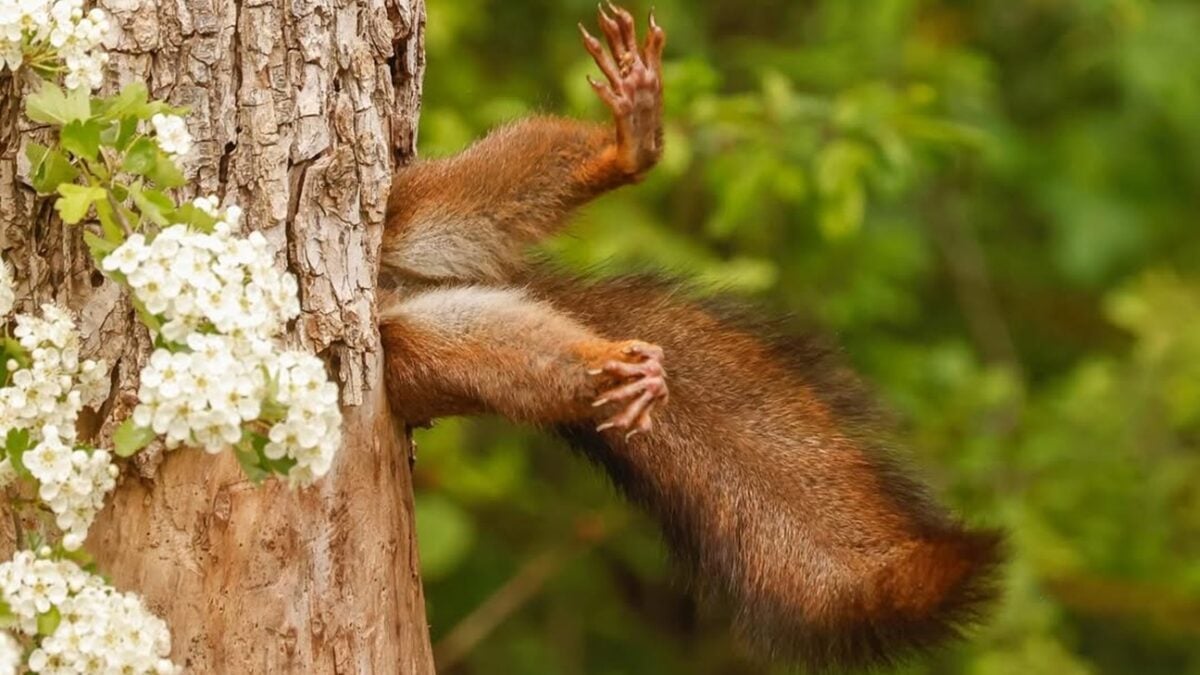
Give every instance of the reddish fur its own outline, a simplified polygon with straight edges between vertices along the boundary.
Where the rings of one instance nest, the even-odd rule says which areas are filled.
[[[572,209],[606,190],[635,180],[655,162],[661,150],[658,63],[663,33],[653,25],[650,39],[627,73],[612,75],[623,54],[609,58],[590,37],[584,43],[610,76],[597,90],[615,113],[613,129],[551,118],[531,118],[495,132],[458,157],[418,164],[403,171],[393,185],[384,240],[384,273],[403,293],[382,303],[390,399],[399,417],[415,422],[448,414],[500,413],[512,419],[554,428],[608,472],[621,489],[660,521],[671,549],[702,597],[730,605],[738,632],[768,655],[794,659],[812,667],[875,665],[942,642],[975,616],[994,591],[989,581],[1000,558],[997,534],[964,528],[933,502],[920,485],[897,468],[873,432],[853,379],[806,342],[785,344],[727,311],[685,303],[671,287],[634,278],[591,284],[540,272],[522,273],[521,246],[560,227]],[[587,374],[608,359],[628,358],[620,349],[631,338],[653,342],[665,349],[671,402],[653,411],[654,430],[638,437],[594,429],[611,411],[589,405],[603,389],[620,383]],[[600,20],[611,45],[632,34],[632,18],[622,13]],[[479,282],[500,290],[489,296]]]
[[[401,169],[394,181],[387,209],[392,222],[419,222],[428,211],[446,212],[465,219],[475,217],[488,220],[515,238],[531,241],[545,235],[561,222],[561,215],[605,191],[629,181],[616,162],[615,137],[611,129],[600,124],[547,116],[522,119],[495,130],[484,140],[452,158],[423,161],[416,168]],[[414,193],[437,197],[430,200],[412,200]],[[403,231],[389,227],[388,236],[402,236]]]
[[[403,419],[414,421],[444,416],[495,412],[521,422],[541,423],[548,420],[599,421],[611,413],[611,406],[593,406],[598,395],[622,383],[622,378],[592,373],[612,361],[632,362],[638,359],[623,352],[630,342],[604,340],[576,322],[535,301],[523,299],[518,292],[502,299],[488,298],[485,303],[469,292],[433,302],[409,303],[395,296],[385,301],[381,337],[388,354],[396,356],[387,360],[389,397],[393,407],[404,412]],[[424,298],[438,297],[428,290]],[[411,297],[421,301],[421,293]]]
[[[585,283],[538,273],[521,281],[568,316],[607,337],[635,333],[664,347],[672,400],[658,415],[654,433],[628,442],[598,436],[578,424],[560,424],[565,436],[609,472],[616,484],[663,523],[671,547],[702,595],[732,603],[739,632],[767,653],[801,660],[811,667],[873,664],[936,644],[955,634],[960,622],[971,619],[992,595],[992,572],[999,559],[999,539],[994,532],[965,530],[932,502],[921,486],[903,474],[875,441],[870,425],[840,390],[838,406],[831,405],[820,383],[831,379],[853,387],[842,373],[829,378],[829,358],[796,358],[716,312],[680,302],[670,286],[638,279]]]
[[[846,386],[844,375],[827,378],[827,360],[796,358],[711,310],[678,302],[666,286],[633,279],[588,284],[538,273],[515,283],[531,296],[514,306],[445,307],[456,316],[473,311],[471,325],[448,331],[438,312],[409,313],[403,300],[388,301],[381,330],[387,355],[390,398],[398,415],[413,422],[451,414],[499,413],[515,420],[555,428],[609,472],[617,486],[661,521],[673,552],[703,596],[732,604],[738,631],[768,654],[798,659],[811,666],[872,664],[951,638],[991,595],[990,574],[999,559],[995,533],[965,530],[931,502],[922,488],[897,469],[840,391],[822,392],[820,383],[832,379]],[[667,350],[672,402],[657,413],[654,432],[625,441],[620,433],[596,433],[594,424],[607,413],[589,405],[603,386],[587,371],[623,353],[621,337],[631,333],[652,340]]]

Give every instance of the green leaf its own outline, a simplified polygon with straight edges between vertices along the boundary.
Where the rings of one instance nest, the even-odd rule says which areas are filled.
[[[177,208],[173,218],[173,222],[184,224],[197,231],[207,233],[211,232],[217,221],[212,215],[190,203],[185,203]]]
[[[121,121],[110,123],[102,129],[100,136],[100,141],[102,145],[113,147],[115,146],[120,136],[122,130]]]
[[[29,143],[26,148],[26,155],[31,164],[30,178],[32,185],[39,194],[49,194],[54,193],[60,184],[69,183],[75,180],[79,173],[66,156],[58,148],[53,149],[34,143]]]
[[[30,433],[28,429],[20,428],[13,428],[7,433],[5,444],[5,450],[9,453],[23,453],[29,446]]]
[[[863,220],[866,200],[864,191],[861,187],[856,185],[823,200],[819,207],[818,218],[819,228],[824,235],[831,240],[839,239],[858,232]]]
[[[101,124],[95,120],[81,121],[76,120],[65,125],[60,133],[60,141],[63,148],[77,156],[84,158],[90,161],[94,161],[98,154],[100,144]]]
[[[261,465],[270,472],[282,476],[286,476],[294,466],[298,463],[295,458],[287,457],[282,457],[276,461],[265,457],[265,454],[260,460]]]
[[[102,143],[123,151],[135,136],[139,123],[168,108],[165,103],[158,101],[149,101],[145,84],[139,81],[128,84],[116,95],[100,101],[97,114],[101,118],[111,123],[102,136]]]
[[[156,144],[148,138],[141,138],[131,144],[126,153],[122,165],[123,170],[132,174],[145,176],[154,171],[157,160],[158,149]]]
[[[119,150],[124,150],[135,135],[136,135],[139,118],[134,116],[128,116],[110,124],[101,134],[101,143]]]
[[[23,456],[30,446],[30,433],[28,429],[20,428],[14,428],[9,430],[5,442],[5,452],[12,465],[19,475],[26,476],[31,475],[23,462]]]
[[[111,175],[107,166],[103,163],[94,161],[89,163],[88,168],[93,175],[94,179],[90,182],[94,184],[108,184],[111,180]]]
[[[119,246],[119,243],[107,240],[89,231],[85,230],[83,235],[85,243],[88,247],[91,254],[97,265],[109,254]],[[101,205],[98,201],[97,206]]]
[[[52,606],[49,610],[37,616],[37,631],[40,636],[47,636],[52,635],[61,622],[61,614],[56,606]]]
[[[256,484],[260,483],[268,477],[269,473],[260,466],[260,461],[259,454],[251,447],[251,443],[245,438],[234,448],[235,454],[245,474],[250,481]]]
[[[57,557],[73,561],[82,568],[89,571],[95,567],[95,558],[83,548],[72,551],[67,550],[60,545],[56,549]]]
[[[161,332],[161,322],[158,317],[148,311],[140,300],[133,296],[130,301],[137,312],[141,321],[150,329],[156,333]]]
[[[129,193],[135,204],[144,216],[159,226],[165,226],[172,222],[169,217],[175,209],[175,204],[169,197],[160,191],[152,189],[143,189],[137,184],[129,187]]]
[[[114,453],[121,457],[129,457],[146,447],[156,436],[152,429],[138,427],[131,418],[127,418],[118,427],[113,435]]]
[[[90,208],[94,202],[105,198],[106,192],[104,188],[64,183],[58,186],[57,191],[61,196],[56,201],[54,206],[65,224],[76,224],[85,218]]]
[[[135,81],[124,86],[118,94],[101,100],[98,107],[98,115],[110,120],[124,119],[127,115],[132,117],[135,121],[139,118],[147,119],[154,113],[144,114],[148,101],[148,91],[144,82]]]
[[[25,154],[31,165],[31,169],[35,171],[44,163],[50,150],[47,146],[32,142],[26,144]]]
[[[124,241],[124,229],[121,225],[111,202],[107,199],[102,199],[95,202],[95,206],[99,222],[100,221],[105,242],[111,244],[114,248]],[[121,208],[119,204],[117,208]]]
[[[19,341],[11,337],[4,337],[4,350],[6,354],[6,358],[16,360],[21,367],[29,367],[31,364],[31,358]]]
[[[179,115],[187,113],[187,108],[183,108],[172,106],[165,101],[152,100],[143,82],[133,82],[126,85],[117,95],[104,98],[97,102],[96,113],[101,118],[114,121],[120,119],[148,120],[158,113]]]
[[[153,169],[145,175],[162,188],[172,188],[181,186],[186,183],[186,179],[171,157],[162,151],[158,151]]]
[[[25,108],[26,115],[30,120],[60,126],[76,120],[85,120],[91,118],[90,92],[83,87],[66,93],[50,82],[44,80],[39,90],[27,96]]]
[[[287,415],[289,408],[285,405],[278,402],[272,396],[268,396],[262,403],[260,415],[260,419],[273,423],[283,420]]]
[[[0,629],[6,629],[11,628],[18,623],[18,619],[12,610],[10,605],[6,601],[0,600]]]
[[[268,438],[258,433],[251,434],[251,443],[258,459],[258,466],[270,473],[281,475],[286,475],[298,462],[293,458],[287,457],[283,457],[273,460],[266,456],[265,449],[268,443]]]

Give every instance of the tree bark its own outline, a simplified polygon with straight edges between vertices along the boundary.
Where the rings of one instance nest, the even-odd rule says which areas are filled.
[[[192,109],[187,121],[197,146],[183,164],[190,181],[179,197],[214,194],[245,208],[246,224],[280,246],[280,262],[299,276],[303,312],[289,339],[324,356],[341,387],[346,439],[332,471],[312,488],[294,491],[272,480],[257,488],[246,480],[231,453],[211,457],[198,450],[149,451],[124,469],[121,482],[85,545],[118,588],[138,592],[173,631],[173,659],[194,673],[433,673],[415,541],[407,440],[393,429],[382,380],[382,355],[375,323],[374,294],[382,223],[392,168],[412,156],[423,72],[424,0],[99,0],[117,27],[110,39],[109,90],[133,80],[146,80],[153,95]],[[0,114],[0,241],[28,310],[33,304],[53,300],[78,312],[87,356],[102,356],[114,365],[114,392],[94,423],[102,442],[133,408],[138,375],[150,342],[119,288],[95,272],[77,229],[65,229],[25,184],[24,142],[37,136],[7,93]]]

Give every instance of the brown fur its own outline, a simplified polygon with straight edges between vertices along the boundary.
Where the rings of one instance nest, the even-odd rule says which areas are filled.
[[[922,487],[902,472],[886,451],[875,445],[866,405],[846,395],[857,388],[821,348],[785,348],[747,332],[743,322],[682,301],[668,284],[629,278],[590,283],[539,274],[532,282],[533,295],[545,298],[560,311],[605,336],[635,334],[664,348],[672,401],[658,413],[654,433],[628,441],[602,437],[581,424],[558,425],[561,433],[607,471],[617,485],[661,522],[672,551],[702,596],[732,604],[738,632],[768,655],[800,660],[810,667],[875,665],[944,642],[994,595],[993,572],[1000,558],[1000,538],[996,532],[966,530],[932,502]],[[839,392],[817,389],[822,382],[837,382]]]
[[[389,224],[405,223],[407,227],[388,227],[382,249],[391,269],[404,271],[405,276],[434,280],[471,278],[499,282],[520,267],[525,246],[555,231],[562,223],[563,215],[603,192],[635,179],[621,171],[617,162],[613,132],[602,125],[550,117],[535,117],[506,125],[454,158],[428,161],[401,170],[394,181],[388,204]],[[436,198],[412,200],[418,194]]]
[[[852,381],[820,350],[785,347],[747,331],[744,322],[680,300],[668,285],[637,278],[589,283],[536,271],[506,288],[438,285],[385,302],[381,329],[387,354],[389,397],[398,415],[413,422],[453,414],[497,413],[514,420],[553,428],[608,472],[615,484],[662,523],[668,545],[703,598],[732,605],[737,631],[767,655],[802,661],[811,667],[883,663],[950,638],[993,595],[992,572],[999,559],[999,537],[991,531],[967,531],[937,507],[874,441],[875,435],[854,401]],[[602,386],[587,370],[620,355],[625,335],[651,340],[666,350],[672,401],[656,413],[653,432],[624,441],[622,434],[593,430],[606,411],[589,405]],[[825,382],[837,383],[834,393],[818,388]]]
[[[517,289],[499,289],[476,286],[440,286],[402,296],[390,296],[381,306],[381,335],[388,353],[387,376],[390,403],[410,422],[451,415],[497,413],[520,422],[541,423],[547,420],[593,420],[606,412],[591,405],[599,393],[615,383],[609,378],[588,374],[610,360],[628,360],[622,352],[625,342],[603,340],[579,323]]]
[[[633,19],[621,11],[615,18],[601,15],[601,25],[614,52],[611,59],[589,35],[584,42],[608,77],[608,85],[593,85],[615,114],[613,128],[538,116],[501,129],[458,156],[403,169],[393,185],[383,247],[383,277],[398,290],[381,304],[381,332],[387,355],[389,397],[398,417],[415,422],[443,415],[491,412],[556,430],[608,472],[617,486],[661,522],[669,546],[702,597],[731,606],[738,632],[768,655],[796,660],[813,667],[875,665],[943,642],[993,596],[992,574],[1000,558],[997,533],[963,528],[884,452],[850,376],[810,342],[778,339],[766,325],[714,306],[689,303],[669,285],[632,278],[590,283],[536,271],[525,273],[522,246],[559,228],[572,209],[604,191],[637,180],[661,154],[659,59],[664,35],[653,25],[644,51],[631,53]],[[653,430],[628,439],[617,430],[595,430],[616,404],[590,405],[596,395],[621,381],[591,372],[610,361],[636,362],[624,349],[634,337],[663,347],[671,401],[652,410]]]

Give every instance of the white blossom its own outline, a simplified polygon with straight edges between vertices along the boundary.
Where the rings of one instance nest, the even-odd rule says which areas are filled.
[[[26,467],[39,482],[57,485],[66,481],[71,474],[72,464],[72,448],[62,442],[54,426],[46,426],[41,431],[42,439],[24,456],[23,461]]]
[[[101,362],[79,359],[79,337],[73,321],[66,312],[52,305],[43,305],[41,317],[18,315],[13,333],[30,361],[25,368],[14,358],[8,363],[9,379],[7,386],[0,387],[0,437],[6,437],[13,428],[29,431],[29,446],[22,458],[22,463],[36,483],[39,498],[49,507],[64,535],[63,545],[69,550],[79,548],[105,497],[115,486],[116,468],[108,452],[75,448],[77,416],[84,405],[96,405],[108,395],[107,370]],[[11,459],[5,458],[0,464],[0,485],[5,485],[17,477]]]
[[[152,116],[151,121],[154,128],[158,145],[163,151],[175,156],[186,155],[191,149],[193,140],[182,117],[175,115],[170,115],[159,113]]]
[[[242,423],[257,420],[266,391],[267,380],[262,356],[253,349],[247,349],[247,341],[228,336],[193,333],[186,338],[190,351],[172,352],[162,348],[155,350],[143,371],[138,395],[139,403],[132,414],[135,423],[165,437],[168,448],[184,444],[198,445],[215,454],[242,440]]]
[[[296,484],[308,484],[327,473],[340,444],[341,434],[341,415],[338,406],[338,391],[336,385],[328,381],[323,362],[318,357],[302,352],[288,351],[280,354],[269,367],[274,387],[274,403],[286,407],[285,417],[270,428],[264,454],[271,459],[289,458],[297,461],[288,474],[289,482]]]
[[[122,275],[142,307],[156,318],[164,345],[155,350],[143,371],[132,422],[163,437],[169,448],[190,444],[214,453],[236,446],[246,453],[247,429],[267,438],[261,452],[295,484],[306,484],[327,473],[340,442],[341,415],[337,405],[337,387],[328,381],[322,361],[308,354],[281,351],[274,340],[299,313],[298,286],[294,276],[275,267],[275,252],[260,232],[237,236],[242,210],[232,205],[220,210],[216,197],[198,197],[192,205],[216,219],[211,232],[198,231],[181,224],[165,228],[151,239],[133,234],[101,263],[106,272]]]
[[[328,380],[322,360],[302,352],[280,351],[269,341],[215,334],[192,334],[187,337],[188,351],[172,352],[162,348],[156,350],[142,373],[138,405],[133,412],[133,423],[163,435],[168,446],[197,445],[214,454],[242,442],[246,424],[266,417],[271,423],[263,453],[271,460],[294,460],[287,474],[292,484],[309,484],[327,473],[340,443],[341,414],[337,404],[337,387]]]
[[[0,675],[17,675],[23,660],[23,651],[19,643],[6,631],[0,631]]]
[[[108,272],[119,272],[124,275],[128,275],[138,268],[146,259],[149,255],[149,250],[145,245],[145,236],[139,232],[130,236],[123,245],[104,258],[102,262],[102,269]]]
[[[223,212],[216,211],[213,200],[201,198],[193,202],[197,207],[217,215],[219,219],[212,233],[194,231],[183,225],[174,225],[159,232],[150,242],[140,235],[134,234],[104,259],[103,270],[124,275],[135,296],[149,312],[162,319],[162,336],[173,343],[183,343],[191,332],[215,332],[240,337],[266,339],[279,334],[287,322],[299,315],[298,288],[294,275],[275,269],[275,251],[260,233],[255,232],[244,238],[235,235],[241,210],[231,206]]]
[[[59,529],[64,533],[63,546],[68,550],[76,550],[81,546],[96,515],[103,507],[105,496],[114,489],[118,470],[109,453],[103,450],[73,449],[64,445],[50,426],[43,429],[43,440],[24,455],[24,463],[38,483],[38,498],[53,511]]]
[[[221,210],[215,197],[199,197],[192,204],[218,220],[209,234],[178,225],[166,228],[150,239],[134,234],[106,258],[102,265],[106,272],[123,275],[143,309],[158,319],[160,336],[169,343],[155,350],[142,372],[133,423],[163,436],[169,448],[190,444],[214,453],[242,444],[251,423],[262,420],[267,443],[261,451],[270,460],[282,461],[292,484],[306,484],[325,474],[339,445],[341,417],[335,385],[328,381],[322,361],[308,354],[281,351],[274,340],[299,313],[298,286],[293,276],[276,268],[274,250],[260,233],[236,236],[242,211],[233,205]]]
[[[80,339],[73,320],[67,312],[51,304],[41,306],[41,317],[22,314],[17,316],[13,334],[29,358],[29,364],[24,367],[14,359],[8,363],[9,379],[8,385],[0,388],[0,439],[13,428],[29,429],[33,443],[41,442],[43,427],[55,428],[55,434],[69,445],[76,438],[75,424],[79,411],[86,405],[96,405],[107,397],[109,385],[105,363],[79,359]]]
[[[169,659],[170,636],[165,622],[148,611],[136,595],[120,592],[105,583],[101,577],[86,572],[69,560],[52,560],[29,551],[19,551],[11,560],[0,565],[0,596],[10,607],[16,620],[16,629],[33,641],[34,647],[28,656],[27,669],[37,673],[127,673],[164,674],[181,672]],[[37,616],[55,608],[61,618],[58,625],[50,635],[38,636]]]
[[[34,54],[44,58],[48,54],[65,68],[64,84],[69,89],[84,87],[94,89],[100,86],[108,56],[101,45],[110,29],[110,23],[106,14],[100,8],[84,13],[82,0],[0,0],[0,68],[7,67],[14,70],[25,62],[25,54]]]

